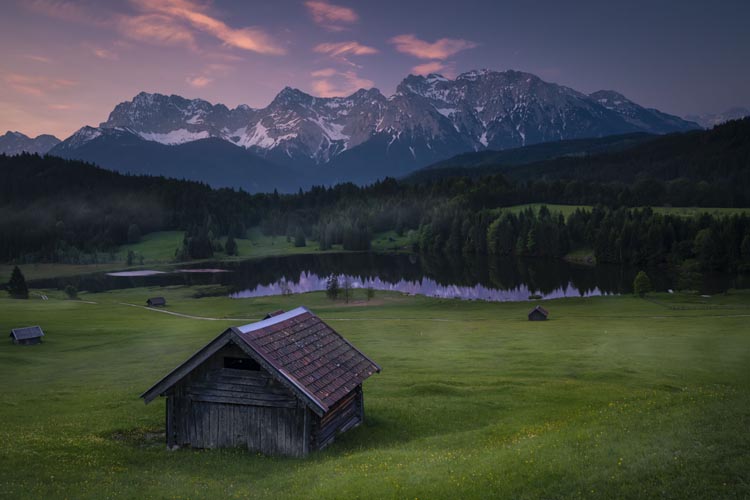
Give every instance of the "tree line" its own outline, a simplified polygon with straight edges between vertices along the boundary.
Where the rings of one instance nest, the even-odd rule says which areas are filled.
[[[176,253],[177,259],[210,257],[216,250],[237,253],[236,239],[245,238],[250,227],[259,227],[266,235],[285,236],[301,247],[314,239],[322,250],[338,245],[347,250],[369,250],[373,234],[394,230],[399,235],[410,233],[416,250],[425,253],[451,255],[504,255],[556,258],[578,248],[591,249],[599,262],[653,265],[693,262],[702,269],[739,269],[746,265],[748,227],[747,218],[704,215],[690,218],[664,215],[636,207],[655,205],[749,206],[746,193],[750,192],[750,119],[690,135],[692,159],[678,169],[672,157],[685,158],[676,151],[687,140],[681,136],[659,139],[662,150],[648,144],[631,153],[622,151],[604,158],[567,158],[507,171],[490,170],[480,176],[439,177],[417,183],[389,178],[362,187],[347,182],[334,186],[317,186],[292,194],[250,194],[238,189],[213,189],[202,183],[158,177],[123,175],[82,162],[38,155],[0,156],[0,261],[90,262],[108,258],[121,244],[137,242],[144,234],[162,230],[183,230],[186,237]],[[592,210],[579,210],[568,218],[547,211],[514,213],[502,208],[527,203],[554,203],[597,206]],[[612,167],[626,161],[630,153],[634,161],[626,170]],[[607,166],[600,171],[586,171],[584,165]]]

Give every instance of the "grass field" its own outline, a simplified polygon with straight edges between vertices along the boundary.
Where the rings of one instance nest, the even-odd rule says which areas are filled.
[[[378,293],[371,302],[333,303],[319,293],[254,299],[193,298],[193,288],[159,288],[82,295],[82,301],[63,301],[59,292],[49,292],[50,300],[18,301],[0,297],[0,329],[40,323],[47,332],[43,345],[28,347],[0,343],[0,497],[7,498],[571,498],[747,498],[750,494],[750,294],[741,293],[705,298],[659,295],[651,301],[622,296],[549,301],[550,322],[526,322],[527,303],[464,302]],[[163,441],[164,404],[157,401],[145,407],[137,395],[229,325],[261,318],[266,311],[306,304],[384,367],[365,384],[366,425],[340,437],[333,446],[306,459],[269,458],[240,450],[166,450]],[[157,293],[168,297],[168,311],[208,317],[217,321],[188,319],[129,306]]]

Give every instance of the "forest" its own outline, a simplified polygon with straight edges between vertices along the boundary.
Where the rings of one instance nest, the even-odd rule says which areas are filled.
[[[185,230],[185,242],[178,256],[182,258],[202,258],[210,256],[220,237],[244,238],[251,227],[260,227],[265,234],[315,239],[322,250],[338,244],[346,250],[368,250],[374,234],[389,231],[411,235],[415,251],[450,256],[463,254],[559,258],[576,249],[591,249],[598,262],[678,266],[685,264],[697,269],[737,270],[750,268],[750,221],[743,215],[681,217],[654,213],[648,206],[750,207],[750,118],[705,131],[661,137],[626,150],[574,158],[561,158],[510,167],[476,167],[483,175],[433,176],[419,181],[387,178],[367,186],[348,184],[318,186],[293,194],[251,194],[235,189],[218,189],[196,182],[147,176],[122,175],[86,163],[36,155],[0,156],[0,261],[39,261],[85,263],[103,259],[122,244],[138,241],[143,234],[163,230]],[[516,213],[502,208],[527,203],[540,203],[596,206],[591,210],[579,210],[567,218],[546,209]]]

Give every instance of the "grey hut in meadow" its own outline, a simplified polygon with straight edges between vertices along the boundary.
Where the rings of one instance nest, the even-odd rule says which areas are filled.
[[[152,297],[154,298],[149,298],[146,302],[149,307],[159,307],[166,306],[166,299],[163,297]]]
[[[198,448],[243,447],[270,455],[304,456],[329,445],[337,435],[361,424],[364,418],[364,406],[362,384],[372,374],[381,370],[379,366],[306,308],[301,307],[252,324],[229,328],[141,395],[147,404],[159,396],[166,396],[166,438],[168,447],[187,446]]]
[[[28,327],[18,328],[11,330],[10,337],[14,344],[25,345],[32,345],[41,343],[44,334],[40,326],[32,326]]]
[[[528,319],[531,321],[543,321],[548,319],[549,312],[541,306],[537,306],[528,313]]]

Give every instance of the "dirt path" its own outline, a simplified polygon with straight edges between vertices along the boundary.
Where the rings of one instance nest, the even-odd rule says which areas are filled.
[[[127,303],[119,303],[117,304],[139,308],[151,311],[183,318],[190,319],[212,321],[232,321],[253,322],[260,320],[257,318],[217,318],[198,316],[186,314],[150,307]]]

